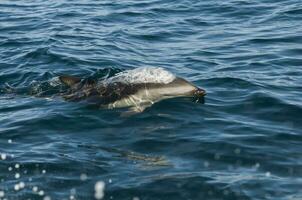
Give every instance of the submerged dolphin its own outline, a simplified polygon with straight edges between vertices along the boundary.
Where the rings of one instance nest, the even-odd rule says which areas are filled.
[[[59,76],[60,81],[71,88],[63,97],[67,100],[74,101],[86,101],[90,103],[95,104],[103,108],[110,108],[108,109],[129,107],[130,109],[129,113],[133,113],[142,112],[144,109],[161,100],[178,97],[193,97],[196,102],[203,102],[203,98],[206,94],[205,90],[201,89],[184,79],[176,76],[162,68],[146,67],[148,68],[139,68],[122,72],[106,80],[99,81],[88,79],[83,79],[71,76]]]

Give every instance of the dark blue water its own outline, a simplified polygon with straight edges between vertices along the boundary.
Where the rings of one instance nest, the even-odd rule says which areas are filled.
[[[105,184],[103,199],[129,199],[133,200],[162,199],[224,199],[236,200],[261,199],[295,200],[302,199],[302,68],[302,2],[298,0],[208,0],[204,1],[190,0],[161,1],[155,0],[103,1],[31,0],[20,1],[1,0],[0,5],[0,117],[0,199],[95,199],[95,183]],[[207,90],[206,104],[196,104],[186,99],[174,99],[162,101],[147,109],[143,113],[129,117],[120,117],[122,110],[102,110],[88,107],[80,103],[66,102],[56,94],[63,88],[56,80],[59,74],[69,74],[86,77],[108,77],[121,70],[132,69],[144,66],[159,66],[189,80]],[[16,93],[8,87],[18,88]],[[103,196],[99,190],[98,199]]]

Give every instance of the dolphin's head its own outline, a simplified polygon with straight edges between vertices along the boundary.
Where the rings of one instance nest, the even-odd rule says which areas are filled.
[[[204,103],[205,101],[205,100],[204,96],[206,95],[206,91],[203,89],[196,87],[196,89],[194,93],[193,94],[193,101],[197,103]]]
[[[173,81],[167,84],[167,87],[165,91],[165,95],[168,96],[190,97],[193,97],[193,101],[195,102],[199,102],[204,103],[204,96],[206,95],[206,91],[194,85],[188,81],[182,78],[178,77],[176,77]]]

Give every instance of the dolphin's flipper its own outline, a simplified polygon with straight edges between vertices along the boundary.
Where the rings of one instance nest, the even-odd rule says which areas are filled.
[[[131,107],[127,110],[129,111],[124,112],[119,116],[123,117],[130,117],[130,116],[138,114],[144,111],[144,110],[152,105],[152,103],[144,103],[144,104],[137,106]]]
[[[70,87],[71,87],[77,83],[79,83],[81,80],[81,78],[72,76],[68,76],[65,75],[61,76],[59,78],[61,82]]]
[[[142,112],[144,110],[139,109],[141,108],[136,107],[132,107],[130,108],[126,111],[120,114],[122,115],[119,116],[124,117],[129,117],[137,114]]]

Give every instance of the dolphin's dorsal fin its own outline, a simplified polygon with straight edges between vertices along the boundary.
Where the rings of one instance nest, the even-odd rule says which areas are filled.
[[[81,78],[72,76],[62,75],[64,76],[60,76],[59,78],[61,82],[70,87],[71,87],[77,83],[79,83],[81,80]]]

